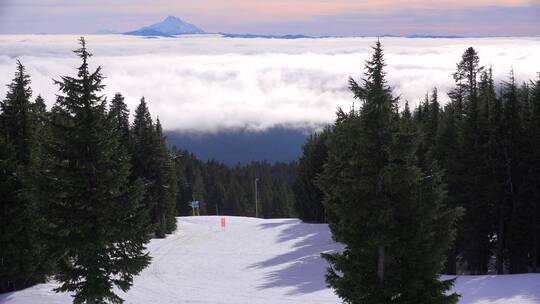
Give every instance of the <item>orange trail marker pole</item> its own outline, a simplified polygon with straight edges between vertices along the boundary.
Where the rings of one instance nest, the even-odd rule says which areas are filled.
[[[222,217],[221,220],[221,228],[223,228],[223,230],[226,226],[226,221],[225,217]]]

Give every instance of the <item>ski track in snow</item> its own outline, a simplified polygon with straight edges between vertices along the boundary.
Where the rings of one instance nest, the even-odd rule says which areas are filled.
[[[337,304],[342,302],[324,283],[326,263],[320,256],[320,252],[340,250],[341,246],[332,241],[327,225],[317,224],[305,224],[295,219],[275,219],[267,220],[238,217],[227,217],[227,226],[224,230],[219,226],[221,217],[210,216],[206,217],[178,217],[178,230],[164,239],[156,239],[149,242],[148,249],[153,258],[151,265],[135,278],[134,285],[128,293],[118,292],[127,304],[226,303],[238,304],[243,303],[269,304],[284,303]],[[472,304],[523,304],[540,303],[540,274],[493,276],[459,276],[453,289],[463,295],[459,303]],[[51,282],[46,284],[41,284],[19,291],[0,295],[0,304],[68,304],[73,300],[69,294],[56,294],[51,290],[58,284]]]

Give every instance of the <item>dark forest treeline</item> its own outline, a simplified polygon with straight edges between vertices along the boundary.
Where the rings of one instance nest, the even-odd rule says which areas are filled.
[[[448,94],[450,102],[444,105],[440,103],[437,88],[429,92],[416,108],[411,110],[407,104],[399,114],[396,107],[392,115],[399,115],[400,128],[415,135],[415,162],[426,176],[431,176],[436,168],[441,168],[446,195],[445,201],[448,206],[461,209],[464,213],[457,222],[456,241],[447,252],[444,273],[452,274],[519,273],[540,271],[540,78],[523,83],[517,83],[511,70],[507,79],[498,84],[494,81],[491,68],[482,66],[477,52],[469,47],[464,53],[453,75],[456,84]],[[320,190],[329,187],[324,181],[325,171],[329,166],[329,154],[336,137],[346,136],[346,143],[354,140],[355,133],[345,135],[336,133],[335,128],[342,123],[338,114],[337,123],[322,132],[312,135],[304,145],[304,153],[298,164],[298,178],[295,189],[299,216],[304,220],[311,222],[326,222],[325,214],[332,213],[333,206],[324,201],[330,199]],[[366,89],[354,83],[350,88],[355,92]],[[331,224],[336,220],[331,218],[326,221]],[[368,102],[364,99],[361,108]],[[367,149],[361,145],[356,149]]]
[[[81,48],[74,52],[82,59],[75,76],[63,76],[54,83],[60,88],[54,106],[48,111],[41,95],[33,100],[29,76],[20,61],[5,98],[0,105],[0,228],[0,293],[21,289],[43,281],[52,276],[62,284],[56,291],[74,291],[74,303],[122,303],[121,299],[111,290],[115,286],[125,291],[130,288],[134,276],[147,266],[151,258],[146,252],[145,245],[152,237],[162,238],[176,229],[176,215],[191,215],[189,202],[195,199],[201,201],[201,215],[222,214],[226,215],[255,216],[255,178],[257,181],[259,218],[294,217],[294,198],[291,187],[296,173],[296,163],[278,163],[254,162],[246,166],[228,167],[216,161],[202,162],[186,150],[168,149],[159,118],[153,121],[147,101],[143,97],[134,112],[133,123],[123,96],[119,92],[109,101],[100,93],[104,89],[101,67],[91,72],[88,62],[91,56],[87,51],[85,41],[81,38]]]
[[[238,165],[232,168],[213,160],[205,162],[197,159],[195,155],[185,150],[179,150],[173,147],[172,152],[175,162],[178,182],[177,209],[179,215],[191,215],[191,208],[188,203],[194,200],[200,201],[201,215],[214,215],[255,216],[255,180],[257,179],[258,216],[264,218],[276,218],[291,217],[295,215],[294,206],[294,196],[292,192],[292,184],[296,176],[296,163],[279,163],[255,162],[242,166]]]

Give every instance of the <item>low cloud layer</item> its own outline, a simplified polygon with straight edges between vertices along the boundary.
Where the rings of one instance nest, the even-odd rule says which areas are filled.
[[[105,94],[111,98],[115,92],[122,92],[130,108],[134,109],[142,96],[146,97],[152,114],[159,117],[166,129],[197,133],[237,129],[258,131],[280,126],[311,130],[333,121],[337,107],[349,108],[354,101],[347,87],[348,76],[361,79],[364,60],[369,59],[375,38],[341,38],[286,40],[254,39],[228,39],[215,36],[186,37],[171,39],[149,39],[119,36],[91,36],[87,38],[89,50],[94,54],[91,60],[92,67],[101,65],[107,78]],[[495,79],[504,80],[512,67],[519,81],[535,78],[540,69],[540,38],[423,39],[383,38],[382,42],[386,54],[388,79],[396,94],[414,104],[436,85],[445,101],[445,93],[453,84],[452,73],[465,48],[472,46],[478,50],[483,65],[493,65]],[[13,77],[16,58],[21,60],[31,76],[34,95],[41,94],[51,107],[58,92],[52,81],[62,75],[73,75],[79,62],[71,50],[78,48],[76,36],[0,36],[0,84],[8,84]],[[5,87],[0,87],[0,96],[5,96]]]

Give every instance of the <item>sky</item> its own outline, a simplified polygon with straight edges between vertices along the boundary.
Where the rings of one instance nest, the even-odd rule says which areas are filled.
[[[89,35],[87,39],[88,49],[94,54],[89,62],[92,68],[102,65],[106,87],[103,92],[110,100],[117,91],[124,95],[132,113],[141,97],[145,97],[154,118],[159,117],[165,129],[193,133],[214,133],[233,130],[262,131],[278,127],[312,131],[333,122],[338,106],[348,110],[355,101],[348,87],[348,77],[362,81],[364,61],[370,58],[375,38],[337,38],[288,40],[284,39],[256,39],[224,38],[214,35],[151,39],[120,35]],[[435,85],[439,90],[442,103],[448,99],[446,94],[454,84],[452,75],[465,49],[472,45],[478,51],[482,65],[493,67],[494,77],[497,83],[507,79],[512,68],[519,83],[537,78],[540,65],[540,37],[433,39],[419,39],[382,37],[381,41],[386,55],[388,82],[396,96],[400,96],[402,106],[407,100],[412,105],[417,104]],[[31,78],[34,97],[41,93],[49,107],[53,105],[59,88],[52,81],[63,75],[75,75],[79,60],[72,51],[78,47],[76,35],[0,35],[0,99],[6,94],[6,86],[13,78],[17,58],[25,65]]]
[[[0,0],[0,34],[34,34],[38,33],[61,34],[88,34],[103,29],[112,29],[120,31],[130,31],[159,21],[170,15],[174,15],[194,24],[209,32],[272,34],[303,34],[317,36],[337,35],[344,36],[413,35],[510,36],[540,36],[540,0],[372,0],[362,1],[340,0],[156,0]]]

